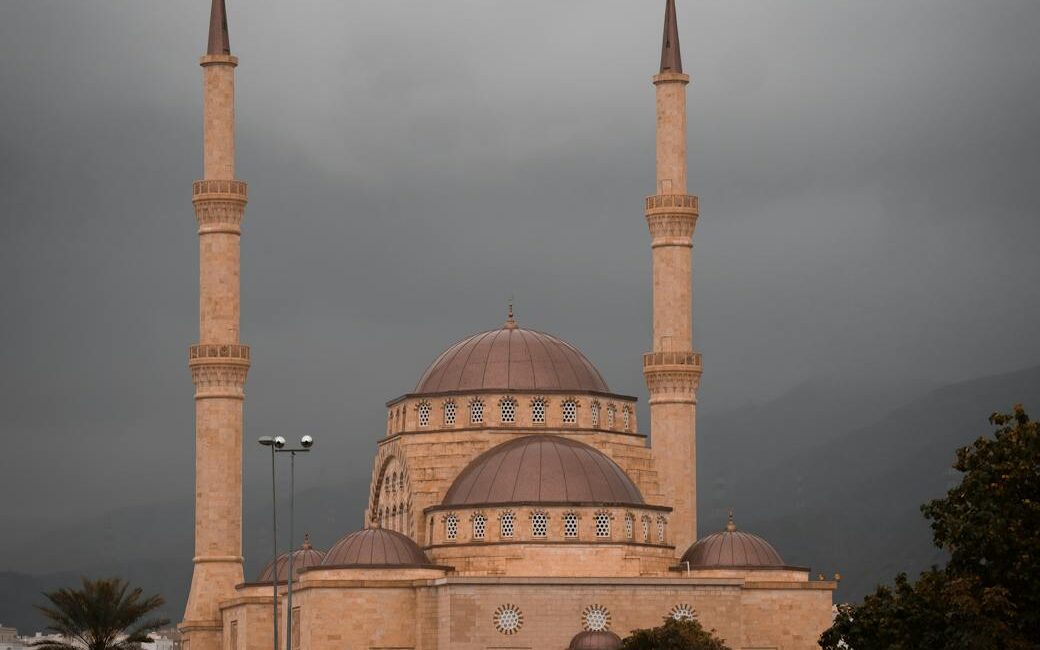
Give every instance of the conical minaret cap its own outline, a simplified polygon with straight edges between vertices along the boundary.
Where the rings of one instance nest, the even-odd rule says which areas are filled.
[[[660,72],[682,73],[682,65],[675,4],[675,0],[667,0],[664,27]]]
[[[225,0],[212,0],[207,52],[208,55],[230,55],[229,36]]]

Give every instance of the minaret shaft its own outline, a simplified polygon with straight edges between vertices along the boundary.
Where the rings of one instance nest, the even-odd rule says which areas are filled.
[[[235,179],[235,70],[238,60],[229,54],[223,0],[214,0],[210,28],[209,53],[203,57],[203,179],[194,183],[193,197],[199,236],[200,302],[199,343],[190,347],[189,363],[195,388],[196,433],[195,530],[194,572],[182,628],[186,650],[221,650],[222,624],[219,603],[235,595],[235,586],[243,582],[242,555],[242,452],[244,385],[250,362],[250,348],[239,343],[240,289],[240,233],[247,197],[246,184]]]
[[[692,312],[692,248],[694,231],[699,212],[698,197],[687,194],[686,134],[686,88],[690,78],[681,72],[674,0],[668,0],[666,7],[665,34],[662,50],[662,70],[654,79],[656,90],[656,165],[657,193],[646,200],[646,215],[652,238],[653,286],[653,318],[652,351],[644,356],[644,373],[650,395],[651,439],[665,503],[673,508],[669,526],[678,557],[696,540],[696,394],[701,372],[700,355],[693,351]]]

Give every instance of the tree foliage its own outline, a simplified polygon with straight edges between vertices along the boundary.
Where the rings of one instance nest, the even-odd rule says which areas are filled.
[[[848,648],[853,650],[935,648],[1010,649],[1040,648],[1040,428],[1018,404],[1010,414],[993,413],[989,421],[997,428],[992,437],[980,437],[971,445],[958,449],[954,468],[963,473],[962,481],[945,496],[922,506],[922,512],[931,522],[934,543],[950,555],[946,568],[927,570],[913,583],[903,573],[896,577],[894,587],[881,586],[860,605],[840,605],[834,624],[820,639],[820,646],[829,650]]]
[[[624,639],[621,646],[622,650],[729,650],[724,641],[715,636],[715,631],[706,631],[697,620],[676,620],[669,617],[664,620],[663,625],[654,628],[634,630],[631,635]]]
[[[168,624],[168,619],[158,618],[142,619],[164,604],[164,599],[157,594],[144,598],[142,588],[131,589],[126,582],[118,578],[91,580],[84,577],[80,589],[64,588],[44,594],[50,604],[36,606],[50,622],[46,629],[72,641],[70,642],[45,640],[31,645],[46,650],[132,650],[148,640],[148,634]]]

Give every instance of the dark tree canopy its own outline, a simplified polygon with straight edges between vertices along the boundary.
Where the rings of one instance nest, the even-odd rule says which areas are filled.
[[[621,650],[729,650],[724,641],[715,636],[714,631],[705,631],[697,620],[676,620],[669,617],[665,619],[663,625],[653,628],[636,630],[622,642]]]
[[[81,589],[64,588],[44,594],[50,604],[36,607],[51,621],[47,629],[72,641],[72,643],[45,641],[34,643],[35,647],[47,650],[134,650],[140,643],[148,641],[148,634],[170,623],[166,618],[142,619],[165,603],[160,595],[144,596],[141,588],[131,589],[126,582],[118,578],[91,580],[83,577]]]
[[[997,428],[992,437],[980,437],[971,445],[957,450],[955,469],[963,473],[962,481],[945,496],[922,506],[923,515],[931,521],[934,543],[950,555],[947,567],[928,570],[912,583],[904,573],[896,577],[894,587],[881,586],[860,605],[840,605],[834,625],[820,638],[820,645],[828,650],[849,649],[854,650],[931,648],[1013,649],[1040,648],[1040,428],[1018,404],[1010,415],[994,413],[989,420]]]

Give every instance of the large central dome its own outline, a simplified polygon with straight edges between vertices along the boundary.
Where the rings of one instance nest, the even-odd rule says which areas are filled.
[[[521,328],[510,318],[503,327],[470,336],[452,345],[434,361],[421,378],[416,388],[415,393],[433,393],[484,390],[520,391],[527,390],[544,390],[609,392],[609,387],[593,364],[575,347],[549,334]]]

